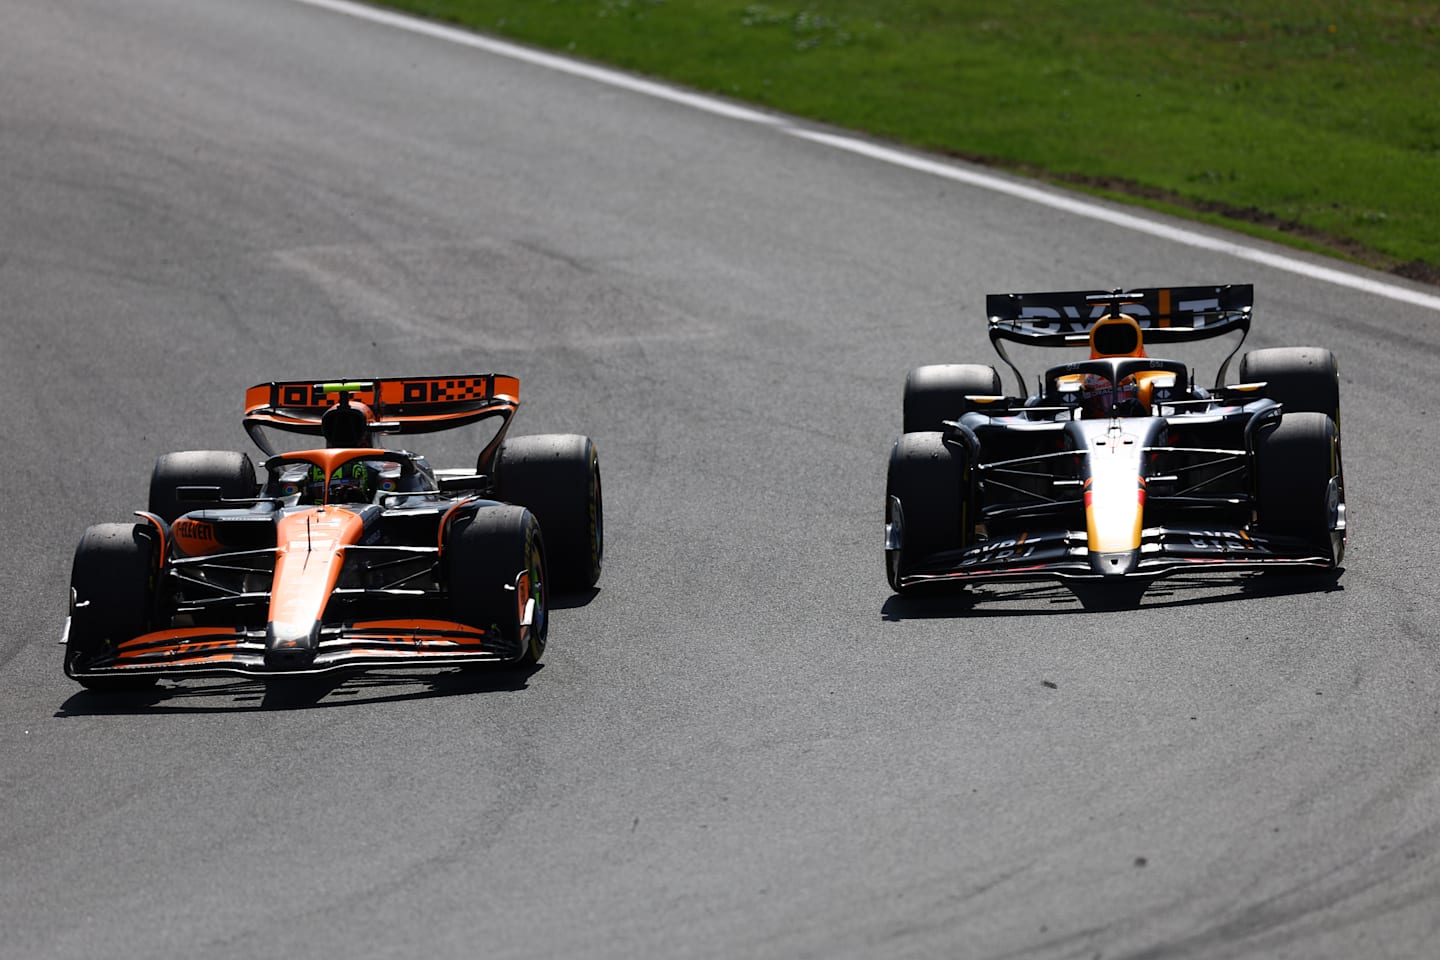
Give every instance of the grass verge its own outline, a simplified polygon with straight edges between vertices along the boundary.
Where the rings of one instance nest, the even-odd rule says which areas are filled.
[[[1364,4],[1299,0],[1150,0],[1050,0],[771,0],[389,0],[387,6],[654,76],[895,141],[1223,225],[1431,283],[1440,283],[1440,8],[1431,0],[1373,0]]]

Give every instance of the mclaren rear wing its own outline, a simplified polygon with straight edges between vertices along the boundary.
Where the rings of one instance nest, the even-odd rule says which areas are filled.
[[[271,456],[276,454],[263,435],[263,428],[320,436],[323,413],[344,398],[369,407],[372,432],[405,434],[434,432],[464,426],[495,417],[504,418],[498,433],[481,455],[482,462],[497,447],[519,403],[520,382],[516,377],[498,374],[469,374],[456,376],[355,379],[339,381],[298,380],[263,383],[247,388],[243,425],[257,446]]]

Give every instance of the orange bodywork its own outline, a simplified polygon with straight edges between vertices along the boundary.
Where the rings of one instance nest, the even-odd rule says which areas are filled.
[[[331,477],[342,464],[358,459],[370,459],[383,460],[389,455],[386,450],[379,448],[327,448],[311,450],[297,451],[286,455],[287,459],[300,460],[316,465],[322,470],[325,477]]]
[[[403,595],[405,609],[445,611],[443,582],[421,588],[378,586],[362,574],[342,581],[347,555],[383,566],[441,556],[450,520],[476,497],[459,498],[442,518],[435,546],[400,545],[406,560],[388,559],[382,530],[365,526],[379,508],[348,501],[352,491],[374,492],[347,469],[357,461],[395,459],[395,454],[380,447],[338,447],[276,453],[252,427],[332,437],[322,429],[325,413],[337,405],[357,409],[374,434],[428,432],[501,417],[501,425],[477,458],[476,473],[488,473],[519,401],[519,378],[497,374],[468,375],[333,381],[280,381],[252,386],[246,391],[244,425],[268,456],[272,482],[294,463],[315,467],[292,485],[299,472],[285,478],[283,495],[258,497],[255,502],[278,500],[274,547],[255,545],[257,528],[232,537],[233,514],[194,513],[169,522],[142,512],[158,543],[157,575],[173,574],[214,592],[159,614],[176,624],[112,643],[95,652],[93,665],[78,667],[72,676],[131,675],[244,675],[315,674],[375,668],[431,667],[515,659],[514,644],[496,629],[436,618],[341,620],[379,605],[385,594]],[[517,579],[515,599],[527,613],[537,586],[528,572]],[[231,607],[242,612],[239,623],[219,621]],[[259,608],[266,603],[265,580],[270,584],[265,622],[260,624]],[[318,498],[323,477],[323,503],[295,508]],[[338,590],[341,596],[327,621],[327,609]],[[232,550],[242,559],[230,563],[225,555]]]
[[[172,656],[189,660],[210,659],[211,652],[233,646],[233,640],[216,638],[216,629],[207,627],[191,627],[164,631],[165,639],[174,646]],[[127,656],[132,656],[148,647],[154,640],[156,634],[146,634],[120,643],[116,647],[119,661],[123,663]]]
[[[1100,492],[1105,501],[1101,506],[1104,510],[1097,510],[1095,476],[1085,481],[1083,498],[1087,527],[1087,547],[1093,553],[1108,553],[1132,551],[1139,548],[1142,537],[1146,483],[1144,476],[1135,476],[1136,485],[1133,493],[1128,492],[1121,467],[1120,478],[1113,479],[1103,475],[1111,471],[1101,471],[1102,477]],[[1101,524],[1102,516],[1106,522]]]
[[[358,404],[362,404],[380,418],[405,424],[425,423],[430,430],[448,421],[463,421],[473,416],[476,402],[497,399],[513,407],[519,403],[520,381],[514,376],[477,374],[464,376],[381,379],[366,382],[374,385],[346,393]],[[339,391],[326,392],[307,381],[256,384],[246,390],[245,417],[281,424],[301,425],[318,424],[319,415],[339,400]],[[420,406],[424,412],[398,414],[394,410]]]
[[[340,507],[318,507],[282,518],[277,525],[277,553],[268,620],[277,626],[277,632],[309,634],[314,625],[320,620],[343,565],[345,548],[359,541],[365,526],[357,514]]]
[[[214,522],[187,518],[183,518],[176,521],[171,528],[172,538],[177,549],[185,556],[196,557],[218,552],[224,549],[217,536]]]
[[[449,620],[424,618],[373,620],[350,623],[324,623],[326,608],[344,570],[346,552],[365,536],[364,506],[328,502],[332,490],[329,482],[325,483],[325,503],[282,516],[276,523],[276,540],[266,628],[262,631],[240,627],[193,626],[156,630],[116,644],[114,661],[106,670],[143,673],[316,673],[367,666],[441,664],[505,658],[504,652],[491,650],[494,638],[488,630]],[[185,556],[198,557],[223,552],[214,523],[205,519],[185,517],[174,523],[171,534],[176,549]],[[288,460],[311,464],[327,479],[356,459],[382,459],[390,454],[379,448],[323,448],[286,454]],[[528,601],[529,579],[522,577],[520,603]]]

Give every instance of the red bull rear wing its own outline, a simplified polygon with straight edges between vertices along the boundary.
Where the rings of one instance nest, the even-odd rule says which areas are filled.
[[[1253,284],[1236,285],[1144,288],[1129,290],[994,294],[986,296],[991,341],[1006,340],[1040,346],[1073,346],[1086,343],[1092,326],[1101,318],[1120,313],[1133,317],[1140,325],[1146,344],[1163,344],[1207,339],[1231,332],[1248,330],[1253,303]]]
[[[1004,341],[1039,347],[1073,347],[1088,344],[1092,327],[1102,318],[1123,314],[1137,321],[1145,345],[1201,341],[1232,333],[1240,334],[1233,347],[1218,367],[1216,385],[1222,383],[1229,363],[1241,347],[1250,328],[1254,297],[1252,284],[1143,288],[1128,290],[990,294],[986,299],[990,341],[996,352],[1017,377],[1022,395],[1025,391],[1025,377],[1004,348]]]

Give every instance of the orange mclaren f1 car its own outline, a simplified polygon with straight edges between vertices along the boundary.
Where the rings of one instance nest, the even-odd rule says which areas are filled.
[[[1006,396],[994,366],[974,364],[928,365],[910,370],[904,392],[904,432],[890,456],[885,514],[885,554],[889,584],[899,593],[930,584],[1057,579],[1079,590],[1096,584],[1137,587],[1169,574],[1244,569],[1338,570],[1346,541],[1345,492],[1341,461],[1338,371],[1332,352],[1318,347],[1256,349],[1241,356],[1237,382],[1226,382],[1226,371],[1250,327],[1254,293],[1250,284],[992,295],[986,299],[991,343],[1019,381],[1019,395]],[[1240,338],[1220,362],[1213,387],[1203,387],[1185,363],[1151,356],[1153,348],[1226,336]],[[1024,379],[1004,344],[1084,349],[1088,356],[1047,368],[1029,395]]]
[[[550,593],[590,589],[601,572],[603,539],[601,480],[595,444],[583,435],[506,436],[519,402],[519,380],[499,374],[328,382],[300,381],[263,383],[247,390],[243,425],[266,457],[258,476],[248,454],[228,451],[185,451],[160,457],[151,476],[148,509],[136,513],[139,522],[98,524],[85,531],[74,556],[64,666],[66,674],[91,689],[121,689],[152,684],[159,677],[235,674],[265,678],[381,668],[429,668],[491,662],[534,663],[545,650]],[[489,420],[497,427],[471,468],[436,470],[419,454],[380,447],[377,435],[433,432]],[[273,444],[273,430],[323,438],[323,446],[279,454]]]

